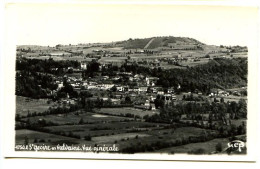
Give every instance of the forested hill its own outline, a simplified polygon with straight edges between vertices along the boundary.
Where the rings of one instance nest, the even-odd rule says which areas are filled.
[[[148,74],[152,76],[158,77],[157,85],[160,85],[165,88],[181,86],[181,91],[192,92],[197,89],[206,94],[207,94],[214,88],[229,88],[247,86],[247,74],[248,70],[247,63],[247,58],[235,58],[231,59],[221,58],[217,58],[210,61],[206,64],[196,66],[185,69],[179,69],[163,70],[159,68],[152,69],[141,67],[137,65],[132,65],[128,66],[123,64],[125,70],[130,71],[134,73],[141,73]]]
[[[194,91],[196,88],[205,93],[209,93],[212,88],[220,88],[225,89],[223,88],[241,87],[247,85],[247,74],[248,70],[247,63],[247,59],[243,58],[239,58],[237,59],[215,59],[206,64],[193,67],[183,70],[177,69],[173,69],[157,75],[160,79],[159,78],[158,84],[166,87],[169,86],[176,86],[180,84],[183,91]]]

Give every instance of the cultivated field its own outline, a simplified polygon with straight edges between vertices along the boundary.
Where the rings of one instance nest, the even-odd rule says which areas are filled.
[[[83,112],[83,114],[80,110],[80,112],[74,112],[66,114],[49,115],[43,116],[39,116],[24,118],[22,118],[22,121],[26,121],[29,119],[31,123],[36,123],[40,121],[45,120],[46,122],[50,122],[54,123],[58,125],[71,125],[78,124],[81,119],[82,119],[84,123],[98,123],[115,122],[120,121],[131,120],[131,118],[124,117],[112,116],[107,115],[107,116],[100,117],[94,116],[97,114],[87,112]]]
[[[91,137],[102,136],[114,135],[116,134],[133,132],[138,131],[143,131],[155,129],[159,129],[167,125],[165,124],[161,124],[142,122],[132,121],[128,121],[130,122],[116,122],[98,123],[92,124],[72,125],[64,125],[58,126],[44,127],[52,132],[59,132],[59,133],[63,132],[67,133],[72,132],[83,137],[86,135],[90,135]]]

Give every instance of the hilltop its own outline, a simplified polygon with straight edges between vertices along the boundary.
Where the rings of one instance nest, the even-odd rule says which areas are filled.
[[[204,44],[194,39],[185,37],[177,37],[169,36],[166,36],[162,37],[155,37],[139,39],[130,39],[123,41],[116,42],[116,46],[118,46],[122,47],[126,49],[152,49],[161,48],[180,49],[195,49],[200,48],[201,45],[205,45]]]

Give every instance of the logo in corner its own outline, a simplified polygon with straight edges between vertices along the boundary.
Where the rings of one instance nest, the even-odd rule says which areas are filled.
[[[235,140],[230,142],[229,141],[228,146],[229,150],[234,151],[236,151],[241,152],[244,147],[245,149],[245,143],[242,141],[238,140]]]

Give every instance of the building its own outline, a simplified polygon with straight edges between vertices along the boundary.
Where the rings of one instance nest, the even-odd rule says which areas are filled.
[[[87,68],[87,63],[85,62],[81,62],[80,68],[83,70],[86,70]]]
[[[148,87],[146,86],[140,86],[139,88],[139,92],[147,92]]]

